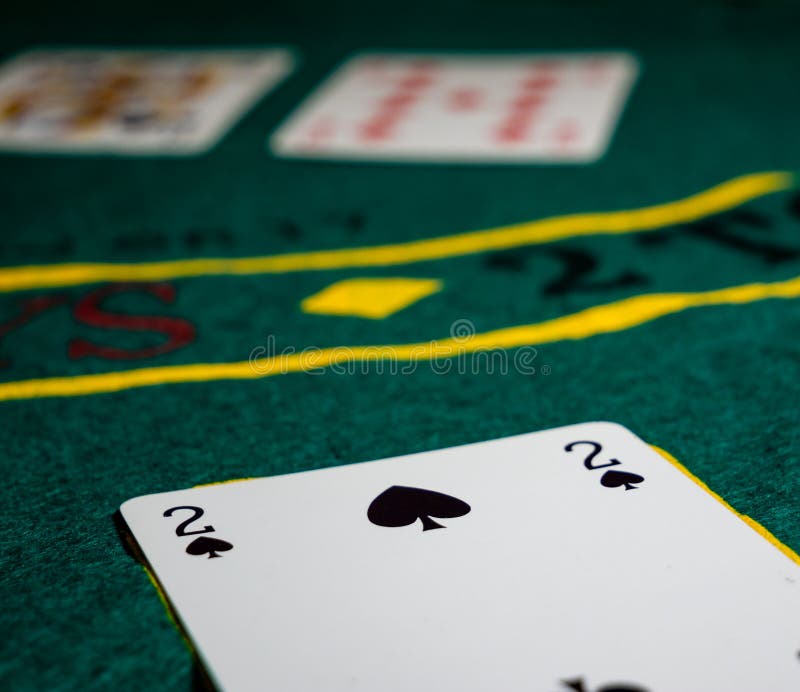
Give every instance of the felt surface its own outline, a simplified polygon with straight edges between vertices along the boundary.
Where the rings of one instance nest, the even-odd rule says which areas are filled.
[[[0,263],[4,266],[89,261],[140,262],[183,257],[260,255],[426,238],[576,212],[627,209],[676,200],[748,172],[800,169],[797,112],[800,96],[792,83],[800,68],[796,34],[800,14],[792,3],[672,3],[660,7],[574,3],[473,2],[407,4],[382,9],[364,2],[348,17],[331,4],[288,3],[281,6],[194,6],[192,11],[149,3],[122,8],[76,6],[35,13],[19,4],[0,25],[0,46],[5,56],[32,45],[291,45],[298,50],[299,69],[206,155],[181,159],[2,155],[0,159]],[[411,374],[288,374],[262,380],[168,385],[93,396],[0,402],[2,498],[0,687],[13,690],[188,689],[191,659],[142,569],[123,551],[110,517],[122,501],[138,495],[240,477],[269,475],[374,459],[596,419],[617,421],[675,456],[738,510],[761,523],[794,550],[800,550],[798,405],[800,400],[800,299],[689,309],[625,331],[538,347],[536,374],[440,374],[424,363]],[[547,245],[395,267],[169,281],[177,293],[169,305],[140,292],[114,296],[107,304],[117,312],[179,316],[196,326],[196,341],[171,353],[139,361],[68,358],[67,343],[78,336],[126,349],[151,345],[158,336],[87,327],[72,315],[73,306],[98,286],[0,294],[0,320],[9,321],[26,298],[57,294],[65,304],[2,336],[0,382],[180,363],[243,361],[272,335],[278,348],[414,342],[447,336],[455,319],[468,319],[479,332],[549,319],[644,292],[708,290],[753,282],[772,282],[800,276],[800,221],[795,191],[766,196],[713,220],[730,235],[727,244],[711,240],[693,225],[638,235],[594,236]],[[523,166],[368,165],[277,160],[265,150],[266,135],[349,52],[371,48],[481,50],[630,49],[642,59],[642,72],[607,155],[595,165]],[[382,321],[302,313],[299,303],[337,280],[362,276],[407,276],[442,280],[443,290]],[[564,272],[564,252],[581,253],[597,263],[588,283],[563,293],[546,290]]]

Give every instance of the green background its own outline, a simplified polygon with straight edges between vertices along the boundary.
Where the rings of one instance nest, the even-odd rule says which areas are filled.
[[[541,3],[470,1],[446,3],[350,3],[346,9],[323,3],[166,5],[162,3],[38,8],[11,2],[0,25],[0,47],[6,56],[35,45],[293,46],[300,60],[296,73],[254,108],[207,154],[187,158],[0,155],[0,264],[154,260],[198,256],[242,256],[383,243],[449,234],[574,212],[631,208],[678,199],[747,172],[800,169],[798,9],[793,3]],[[550,374],[436,374],[423,364],[413,375],[290,375],[255,381],[163,386],[95,396],[0,403],[2,607],[0,611],[0,687],[13,690],[188,689],[192,662],[142,569],[123,551],[110,517],[122,501],[134,496],[238,477],[268,475],[356,462],[596,419],[616,421],[671,452],[740,511],[753,517],[798,551],[800,300],[770,300],[747,305],[692,309],[619,333],[541,346],[535,364],[550,366]],[[65,305],[2,338],[0,381],[178,363],[241,361],[273,334],[280,348],[422,341],[447,335],[455,319],[471,319],[478,331],[539,321],[642,292],[704,290],[756,281],[775,281],[800,275],[800,254],[787,251],[779,262],[700,238],[691,228],[678,227],[650,234],[578,239],[491,256],[479,255],[391,268],[172,281],[178,298],[167,307],[144,295],[119,296],[107,304],[120,311],[181,316],[195,323],[199,338],[187,348],[146,361],[128,363],[66,358],[67,342],[79,336],[128,348],[154,342],[153,336],[93,330],[77,323]],[[265,137],[349,52],[373,49],[424,50],[630,50],[639,56],[643,70],[607,155],[597,164],[532,166],[346,164],[276,160],[265,150]],[[298,301],[342,277],[383,275],[440,278],[445,290],[383,321],[302,314]],[[768,229],[740,224],[729,213],[717,221],[740,237],[800,251],[800,218],[790,212],[791,191],[753,201],[745,209],[769,220]],[[591,280],[610,281],[626,270],[642,277],[639,285],[598,287],[553,297],[543,289],[564,271],[555,248],[589,253],[599,262]],[[0,320],[11,319],[28,293],[0,295]],[[71,305],[94,287],[59,289]]]

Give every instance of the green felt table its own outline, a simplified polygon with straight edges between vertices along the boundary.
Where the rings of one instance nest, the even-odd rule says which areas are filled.
[[[798,8],[788,2],[540,3],[471,0],[455,3],[351,4],[346,12],[334,3],[220,4],[54,5],[47,11],[12,2],[0,26],[0,48],[5,57],[32,46],[292,46],[300,59],[294,73],[205,154],[180,158],[3,154],[0,158],[0,276],[12,278],[0,294],[0,442],[2,482],[0,689],[188,689],[192,660],[143,570],[123,549],[111,517],[123,500],[210,482],[328,467],[593,420],[615,420],[672,454],[735,508],[761,524],[789,549],[800,550],[800,433],[800,204],[791,175],[800,167]],[[368,49],[482,51],[629,50],[640,58],[642,71],[606,156],[590,165],[396,165],[280,160],[269,153],[265,139],[315,85],[351,52]],[[523,326],[524,348],[535,348],[534,369],[441,368],[422,361],[410,372],[321,370],[241,378],[253,350],[395,344],[423,344],[448,337],[457,321],[496,347],[507,327]],[[405,243],[577,214],[604,212],[593,229],[546,242],[528,240],[416,261],[304,268],[305,253]],[[257,257],[289,254],[301,257],[292,271],[164,276],[138,285],[139,274],[23,286],[5,271],[23,265],[46,265],[39,278],[58,265],[77,263],[150,263],[194,258]],[[382,319],[306,312],[300,303],[339,280],[390,277],[437,279],[441,289]],[[90,318],[102,314],[163,316],[189,339],[163,350],[166,334]],[[652,311],[653,302],[624,302],[636,296],[680,293],[689,297]],[[654,224],[625,211],[671,204]],[[154,367],[153,380],[124,374]],[[585,309],[607,307],[591,325]],[[234,378],[215,365],[238,363]],[[611,234],[608,218],[629,221]],[[205,364],[196,377],[181,365]],[[672,204],[700,194],[687,208]]]

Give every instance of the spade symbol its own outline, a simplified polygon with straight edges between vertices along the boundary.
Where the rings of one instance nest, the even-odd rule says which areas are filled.
[[[610,488],[614,488],[624,486],[626,491],[632,489],[636,489],[636,484],[642,483],[645,479],[641,476],[633,473],[615,470],[610,470],[603,475],[600,481],[601,485]]]
[[[187,554],[199,556],[208,553],[208,559],[221,557],[216,551],[222,552],[231,550],[233,545],[223,540],[204,536],[200,536],[193,541],[187,546],[186,550]]]
[[[422,521],[423,531],[445,527],[432,520],[431,516],[439,518],[453,518],[462,516],[470,512],[470,506],[461,500],[445,494],[425,489],[401,486],[392,486],[376,497],[369,506],[367,513],[368,519],[376,525],[386,527],[399,527],[413,524],[418,518]]]

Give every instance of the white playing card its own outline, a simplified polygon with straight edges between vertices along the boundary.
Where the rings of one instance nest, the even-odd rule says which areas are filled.
[[[623,688],[629,692],[794,691],[800,688],[800,567],[685,474],[625,428],[611,423],[588,423],[531,434],[368,463],[140,497],[124,503],[122,514],[216,685],[225,690],[331,691],[485,690],[582,691]]]
[[[0,149],[45,152],[87,152],[137,154],[184,154],[197,153],[211,147],[247,108],[288,74],[292,66],[292,53],[282,49],[260,50],[119,50],[76,49],[29,51],[0,67]]]
[[[594,54],[520,54],[503,56],[366,54],[350,59],[299,108],[271,139],[272,150],[281,156],[382,160],[484,162],[589,162],[598,159],[604,152],[638,71],[636,58],[627,53],[598,53]]]

